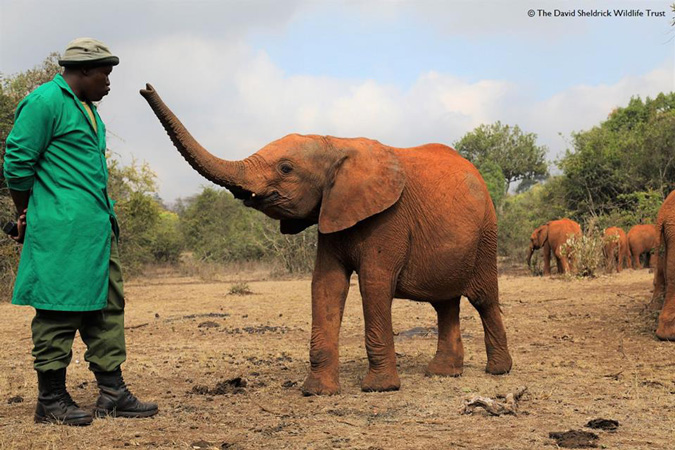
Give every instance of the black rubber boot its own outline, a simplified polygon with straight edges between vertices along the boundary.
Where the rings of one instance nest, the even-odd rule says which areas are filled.
[[[100,392],[99,398],[96,403],[95,414],[98,418],[108,416],[134,418],[149,417],[158,413],[158,406],[156,403],[144,402],[139,401],[128,389],[122,377],[121,369],[119,368],[110,372],[95,372],[96,378]]]
[[[37,372],[38,378],[38,400],[34,418],[36,423],[51,423],[78,426],[82,426],[91,424],[93,419],[92,415],[82,409],[75,403],[66,389],[66,368],[56,370],[52,370],[44,372]]]

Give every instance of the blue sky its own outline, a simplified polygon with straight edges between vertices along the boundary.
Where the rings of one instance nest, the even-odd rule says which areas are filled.
[[[40,63],[51,51],[62,51],[73,37],[91,36],[105,41],[122,61],[112,74],[112,90],[99,107],[109,132],[108,145],[122,161],[146,160],[157,173],[161,196],[168,201],[194,194],[209,183],[191,170],[175,150],[138,91],[149,81],[202,144],[215,154],[230,159],[242,159],[269,142],[293,132],[353,137],[365,136],[399,148],[437,141],[450,145],[478,125],[499,120],[537,134],[551,161],[564,153],[571,132],[589,129],[602,121],[613,108],[625,105],[632,96],[651,96],[675,90],[675,30],[668,1],[452,1],[430,0],[405,1],[211,0],[117,0],[0,0],[0,70],[4,75],[26,70]],[[632,9],[665,12],[665,17],[528,17],[530,8],[551,11]]]

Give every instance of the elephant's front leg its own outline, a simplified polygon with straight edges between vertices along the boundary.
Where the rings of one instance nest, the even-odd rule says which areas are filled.
[[[310,353],[310,371],[301,389],[304,395],[325,395],[336,394],[340,392],[339,373],[338,344],[340,327],[345,303],[349,288],[349,280],[350,274],[334,256],[319,250],[313,275],[312,284],[312,323]]]
[[[369,271],[358,275],[363,304],[365,324],[366,346],[369,363],[369,370],[361,385],[362,390],[366,392],[399,390],[400,382],[396,368],[396,359],[394,347],[391,313],[391,307],[393,299],[393,277],[383,271]]]
[[[544,245],[542,249],[543,264],[544,266],[543,270],[545,276],[549,276],[551,274],[550,265],[551,251],[551,247],[547,241]]]

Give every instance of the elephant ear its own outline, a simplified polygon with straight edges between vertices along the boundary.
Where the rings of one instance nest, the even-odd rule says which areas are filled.
[[[543,247],[548,239],[549,225],[547,224],[540,227],[538,232],[537,235],[540,247]]]
[[[377,145],[371,145],[360,148],[348,149],[343,157],[334,164],[324,191],[319,217],[319,231],[325,234],[344,230],[369,217],[379,213],[392,206],[400,197],[406,181],[405,174],[397,157],[391,149]]]

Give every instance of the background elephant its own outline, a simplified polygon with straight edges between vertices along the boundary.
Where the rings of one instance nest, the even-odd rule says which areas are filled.
[[[656,227],[652,224],[634,225],[629,231],[627,235],[628,243],[632,260],[632,265],[633,269],[643,269],[641,257],[644,253],[647,267],[654,267],[656,262],[654,251],[658,241]]]
[[[654,291],[651,306],[656,309],[663,303],[659,317],[656,334],[660,339],[675,341],[675,190],[665,200],[658,214],[656,228],[658,232],[658,240],[657,247],[658,251],[657,264],[654,277]]]
[[[310,350],[310,371],[302,387],[305,395],[339,393],[338,337],[351,274],[357,272],[365,319],[365,339],[370,369],[360,385],[363,391],[383,391],[399,389],[390,306],[394,297],[430,302],[438,313],[438,350],[426,369],[429,374],[457,376],[463,371],[463,350],[459,321],[460,296],[466,296],[479,313],[483,324],[487,357],[486,372],[502,375],[510,370],[512,363],[499,307],[496,263],[497,239],[496,214],[485,184],[474,166],[449,147],[433,144],[407,149],[392,148],[370,139],[348,139],[311,135],[290,135],[271,143],[242,161],[226,161],[214,156],[199,145],[149,84],[141,91],[180,152],[193,168],[209,180],[226,187],[245,204],[279,220],[282,233],[297,233],[314,224],[319,228],[318,247],[312,282],[312,326]]]
[[[625,261],[626,263],[630,264],[630,253],[628,247],[627,236],[623,229],[616,227],[609,227],[604,230],[604,254],[606,258],[606,264],[609,272],[615,267],[617,272],[621,272]]]
[[[530,249],[527,261],[529,267],[531,263],[531,258],[534,251],[542,247],[543,252],[544,270],[544,275],[550,275],[550,254],[552,250],[556,260],[558,273],[566,273],[569,269],[569,258],[562,255],[561,250],[561,246],[572,236],[581,236],[581,226],[576,222],[567,218],[551,221],[535,229],[530,238]]]

